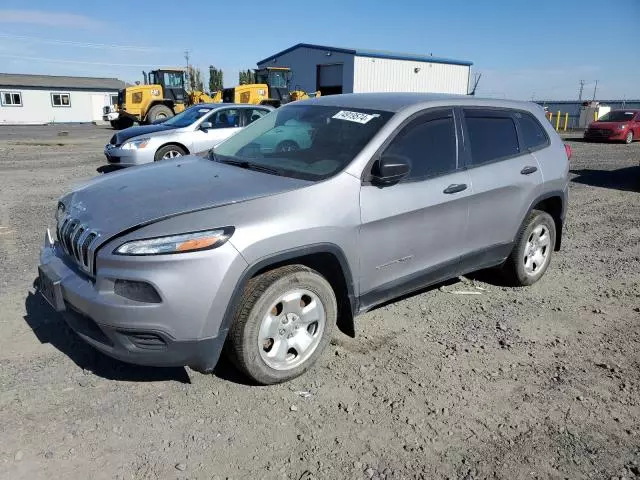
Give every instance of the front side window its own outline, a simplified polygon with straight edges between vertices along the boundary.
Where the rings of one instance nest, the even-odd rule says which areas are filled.
[[[455,122],[451,110],[435,113],[431,113],[412,121],[406,126],[401,131],[392,141],[385,153],[401,156],[408,160],[411,167],[407,180],[417,180],[445,174],[455,171],[457,167],[457,148]]]
[[[181,72],[164,72],[164,83],[165,87],[170,88],[183,88],[183,76]]]
[[[51,94],[52,106],[57,107],[70,107],[70,94],[68,93],[53,93]]]
[[[517,155],[521,153],[514,121],[509,112],[501,112],[496,110],[466,109],[464,111],[466,126],[470,144],[472,159],[472,165],[479,165]]]
[[[2,106],[22,106],[22,98],[20,92],[0,92],[0,98]]]
[[[330,177],[345,168],[389,119],[394,113],[384,111],[321,105],[288,105],[271,112],[258,122],[254,122],[216,147],[211,159],[229,163],[240,164],[246,167],[266,170],[274,174],[310,180],[320,180]]]
[[[536,119],[531,114],[523,112],[516,112],[515,116],[519,125],[522,143],[521,147],[524,149],[534,150],[539,148],[548,144],[549,140],[547,135],[544,129]]]

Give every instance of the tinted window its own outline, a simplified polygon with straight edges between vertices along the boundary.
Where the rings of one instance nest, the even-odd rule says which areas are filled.
[[[442,116],[430,116],[426,118],[418,118],[405,127],[392,141],[385,153],[400,155],[408,158],[411,165],[411,171],[408,178],[417,179],[439,175],[454,171],[457,165],[456,144],[455,124],[452,116],[443,112]]]
[[[509,114],[501,114],[494,111],[472,110],[465,110],[466,128],[470,143],[473,165],[482,164],[510,156],[518,155],[520,151],[515,124]]]
[[[213,128],[230,128],[239,127],[239,123],[240,119],[238,109],[222,109],[224,110],[219,110],[210,116],[208,119],[213,125]]]
[[[522,149],[534,149],[547,144],[548,140],[547,136],[543,128],[537,120],[531,114],[517,112],[515,115],[518,121],[521,135],[522,145]]]

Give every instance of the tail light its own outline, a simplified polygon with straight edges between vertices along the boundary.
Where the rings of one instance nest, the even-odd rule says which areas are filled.
[[[572,149],[570,145],[565,143],[564,145],[566,154],[567,155],[567,159],[570,160],[572,157]]]

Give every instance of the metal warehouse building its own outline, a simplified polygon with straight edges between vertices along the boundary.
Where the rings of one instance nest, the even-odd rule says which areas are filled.
[[[105,78],[12,74],[0,73],[0,125],[39,124],[65,122],[89,122],[102,120],[102,110],[105,105],[117,103],[117,94],[119,89],[125,88],[125,82],[114,78]]]
[[[273,67],[289,67],[292,71],[291,88],[299,88],[308,92],[321,91],[323,95],[347,93],[397,91],[464,94],[468,93],[471,62],[467,61],[435,57],[430,55],[418,55],[369,50],[341,48],[301,43],[266,58],[258,62],[258,68]]]

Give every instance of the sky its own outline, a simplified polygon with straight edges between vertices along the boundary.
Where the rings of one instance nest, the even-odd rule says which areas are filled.
[[[225,87],[237,84],[239,70],[256,67],[257,61],[298,43],[311,43],[339,47],[374,49],[439,56],[473,61],[472,73],[482,74],[477,95],[501,98],[570,100],[578,98],[580,79],[585,81],[583,98],[592,98],[596,79],[598,99],[640,99],[640,0],[359,0],[288,2],[191,0],[183,3],[168,0],[142,1],[32,0],[28,1],[2,0],[0,4],[0,72],[115,77],[132,83],[142,79],[141,71],[163,66],[183,66],[186,62],[184,52],[188,49],[191,63],[206,72],[211,63],[224,71]]]

